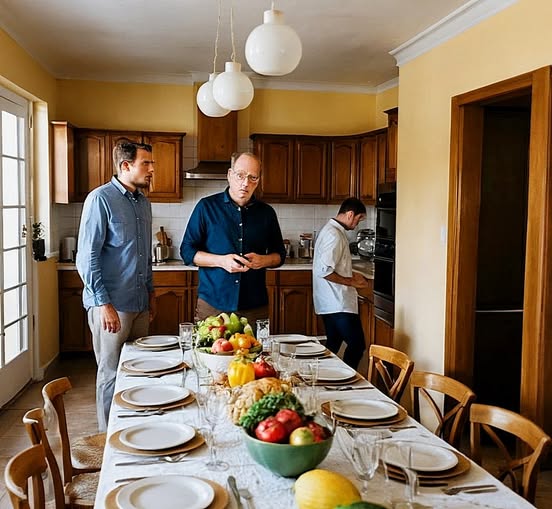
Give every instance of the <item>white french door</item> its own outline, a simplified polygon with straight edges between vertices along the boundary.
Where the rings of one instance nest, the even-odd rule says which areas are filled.
[[[24,226],[28,224],[28,160],[29,162],[27,133],[28,103],[22,98],[0,87],[0,282],[0,406],[10,400],[31,379],[32,369],[32,361],[29,346],[30,330],[28,306],[29,301],[28,270],[30,263],[31,250],[27,243],[31,239],[23,234]]]

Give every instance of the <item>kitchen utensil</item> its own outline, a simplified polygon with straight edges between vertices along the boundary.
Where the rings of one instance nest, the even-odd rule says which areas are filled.
[[[119,419],[120,418],[140,417],[144,417],[158,415],[164,415],[166,411],[160,410],[157,410],[149,412],[132,413],[122,414],[118,414]]]
[[[298,258],[312,258],[312,234],[308,233],[304,233],[300,235],[298,251]]]
[[[166,245],[158,243],[155,247],[155,258],[157,262],[163,262],[168,260],[170,255],[170,250],[168,245]]]
[[[237,509],[243,509],[243,505],[241,502],[241,495],[237,487],[236,481],[234,477],[235,476],[229,476],[227,480],[229,486],[236,500],[237,505]]]
[[[365,390],[374,389],[374,387],[372,386],[359,387],[353,386],[324,386],[325,391],[326,390],[333,391],[339,391],[360,390]]]
[[[477,485],[473,484],[475,485],[470,485],[458,486],[446,488],[442,488],[442,492],[448,495],[454,495],[458,494],[462,492],[467,493],[482,490],[494,489],[495,492],[497,489],[495,485],[491,484],[483,484]]]
[[[370,229],[360,229],[357,235],[357,250],[359,255],[363,258],[367,259],[371,259],[374,257],[375,241],[375,234],[374,230]]]
[[[177,463],[183,461],[188,454],[189,453],[182,453],[177,455],[169,456],[162,456],[154,458],[142,460],[138,460],[123,462],[116,463],[115,466],[145,465],[147,465],[164,462],[169,463]],[[190,461],[190,458],[185,459]]]
[[[60,262],[75,262],[76,246],[76,237],[66,237],[61,240],[60,249]]]
[[[247,504],[247,506],[251,509],[253,508],[252,499],[253,501],[253,496],[250,491],[246,488],[241,488],[238,490],[241,496],[246,500]]]

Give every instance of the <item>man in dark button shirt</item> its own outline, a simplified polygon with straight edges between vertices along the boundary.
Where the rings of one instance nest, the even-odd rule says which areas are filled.
[[[201,199],[193,211],[187,226],[180,248],[181,255],[186,264],[196,264],[199,268],[199,284],[195,318],[199,320],[223,312],[234,312],[247,317],[254,327],[256,319],[268,318],[268,299],[265,274],[266,268],[283,265],[285,258],[285,250],[281,232],[275,211],[270,205],[256,199],[253,194],[258,185],[261,174],[261,162],[255,154],[247,153],[234,153],[227,176],[229,185],[225,191]]]

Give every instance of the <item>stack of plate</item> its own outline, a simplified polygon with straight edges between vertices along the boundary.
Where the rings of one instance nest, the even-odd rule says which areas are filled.
[[[187,405],[196,399],[189,389],[174,385],[162,384],[156,384],[154,385],[146,385],[136,386],[122,391],[115,394],[114,399],[115,403],[124,408],[137,410],[150,409],[166,409],[175,408]]]
[[[470,464],[469,460],[459,453],[448,448],[435,445],[418,442],[408,442],[400,441],[400,443],[409,445],[412,451],[412,459],[413,463],[411,467],[416,471],[419,483],[426,486],[437,485],[441,485],[449,479],[465,473],[470,469]],[[405,460],[399,453],[392,440],[385,442],[386,451],[385,456],[389,476],[395,480],[404,481],[405,475],[403,468],[405,466]]]
[[[147,336],[136,339],[134,343],[136,347],[144,350],[153,351],[160,351],[169,350],[175,348],[179,345],[179,336],[161,335],[154,335],[152,336]]]
[[[186,365],[180,360],[156,356],[151,356],[138,358],[130,359],[122,362],[121,367],[123,371],[133,374],[155,375],[153,376],[168,374],[182,370]]]
[[[327,366],[322,363],[319,368],[317,385],[344,385],[349,384],[361,379],[360,375],[353,369],[349,367],[340,365],[332,366]]]
[[[395,424],[405,419],[408,413],[399,406],[389,401],[364,399],[347,399],[332,402],[330,407],[330,402],[322,403],[322,411],[329,416],[333,413],[336,420],[343,423],[361,427],[368,427],[377,425],[382,426]]]
[[[309,342],[296,345],[294,351],[296,358],[304,358],[325,356],[328,352],[327,348],[323,345],[319,343],[313,342]]]

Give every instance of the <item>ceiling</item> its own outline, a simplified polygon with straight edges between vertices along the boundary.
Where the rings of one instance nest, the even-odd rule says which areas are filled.
[[[203,80],[213,68],[213,54],[217,23],[218,0],[69,0],[0,0],[0,26],[52,74],[58,78],[104,80],[110,81],[182,83]],[[287,23],[295,29],[302,41],[303,57],[297,69],[287,76],[271,79],[294,83],[340,86],[376,87],[398,76],[395,59],[388,53],[470,1],[463,0],[279,0],[274,3],[276,8],[283,11]],[[222,70],[231,53],[229,4],[233,5],[236,60],[242,63],[242,70],[250,70],[245,61],[244,52],[245,41],[253,28],[262,23],[263,11],[270,8],[271,0],[222,0],[222,10],[217,70]]]

